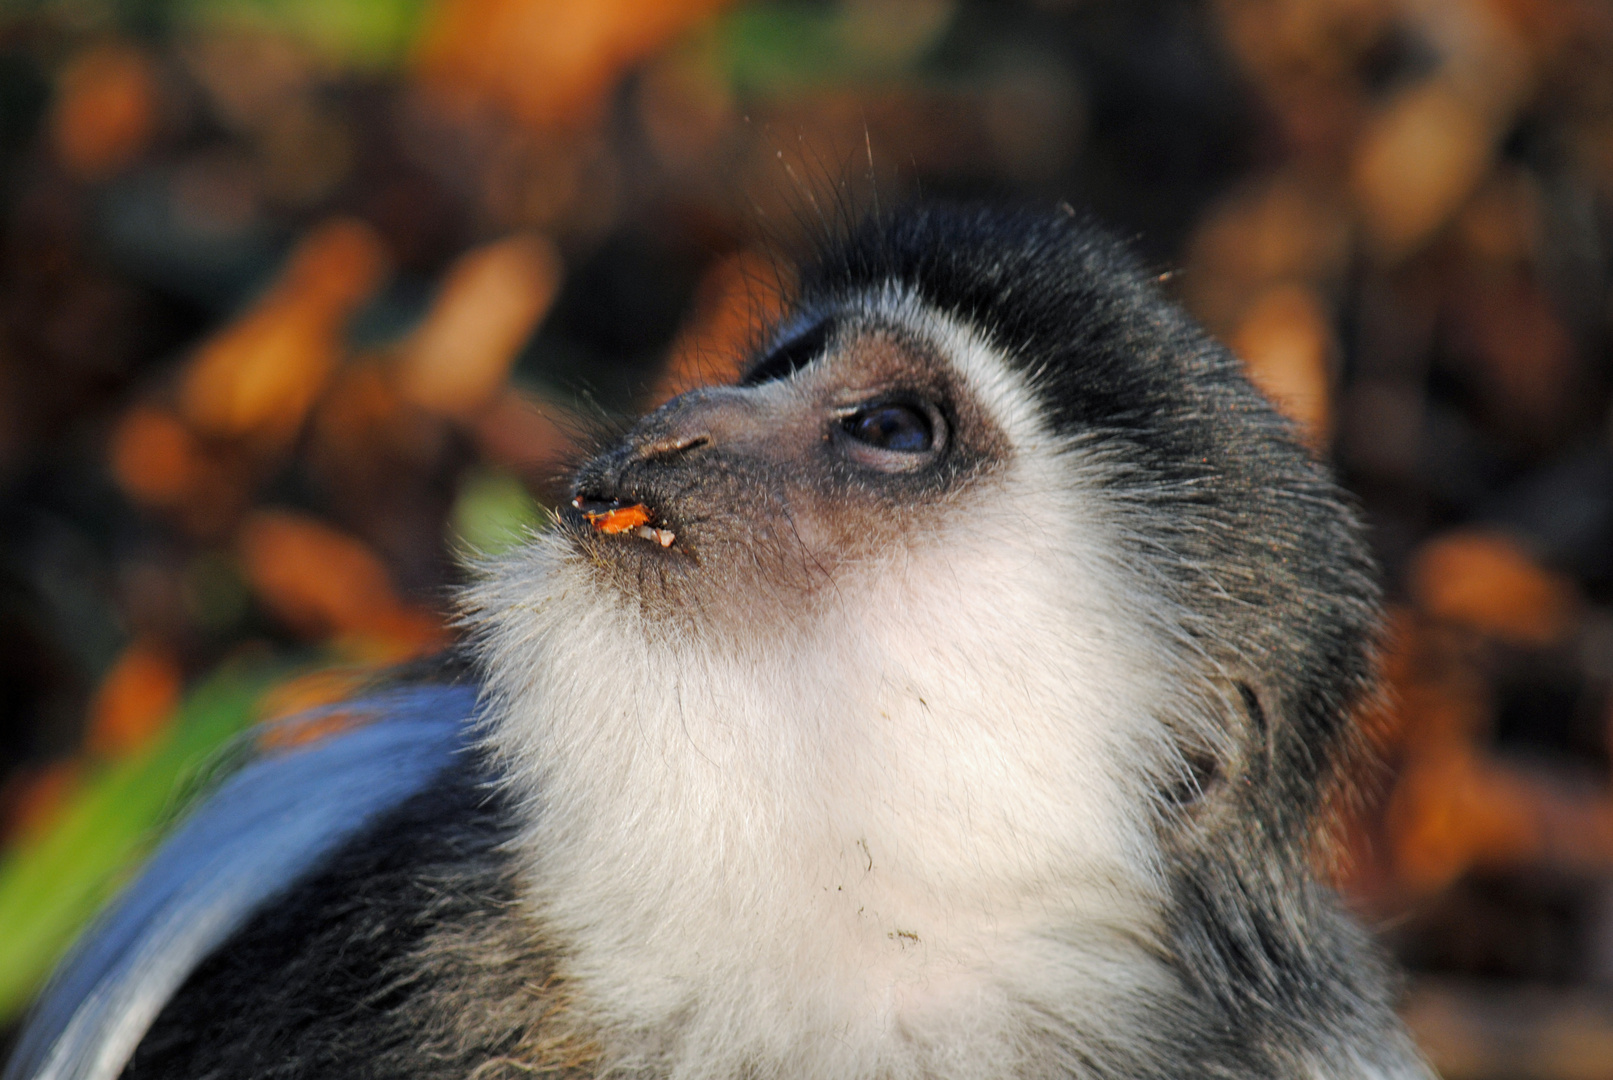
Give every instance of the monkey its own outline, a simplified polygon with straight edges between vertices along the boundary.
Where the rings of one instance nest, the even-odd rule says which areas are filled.
[[[1395,1012],[1393,969],[1316,868],[1327,852],[1329,814],[1363,752],[1355,715],[1372,699],[1381,614],[1376,570],[1351,502],[1297,434],[1117,240],[1069,211],[924,201],[840,230],[803,261],[787,312],[761,337],[735,383],[692,390],[655,409],[578,469],[551,526],[481,568],[462,596],[466,661],[449,672],[395,683],[345,705],[343,733],[265,751],[225,781],[177,830],[54,978],[4,1076],[22,1079],[670,1077],[682,1080],[981,1080],[985,1078],[1405,1078],[1433,1076]]]

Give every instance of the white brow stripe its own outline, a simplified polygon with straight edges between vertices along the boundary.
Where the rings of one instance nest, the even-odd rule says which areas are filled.
[[[950,366],[965,380],[973,396],[1017,450],[1035,452],[1049,445],[1052,436],[1028,379],[1012,370],[998,349],[980,331],[932,307],[905,288],[890,286],[865,297],[863,309],[877,318],[890,321],[909,330],[916,330],[941,352]]]

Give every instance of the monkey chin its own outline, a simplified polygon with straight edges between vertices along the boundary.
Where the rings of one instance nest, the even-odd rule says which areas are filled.
[[[820,616],[855,566],[871,557],[870,538],[849,539],[833,528],[834,518],[847,516],[811,492],[745,491],[721,475],[697,478],[683,490],[643,504],[653,508],[647,521],[615,532],[601,531],[575,504],[560,509],[556,531],[564,551],[591,583],[635,609],[643,632],[720,641],[734,648],[774,637],[768,631],[797,627]]]

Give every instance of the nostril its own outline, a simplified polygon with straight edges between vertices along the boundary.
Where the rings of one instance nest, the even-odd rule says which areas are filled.
[[[629,437],[630,454],[637,462],[670,464],[674,460],[727,446],[737,437],[741,438],[757,424],[755,395],[728,387],[711,387],[691,391],[674,399],[640,422]]]
[[[712,440],[708,434],[675,434],[661,437],[650,441],[641,446],[639,453],[640,459],[648,461],[673,457],[685,454],[710,445]]]

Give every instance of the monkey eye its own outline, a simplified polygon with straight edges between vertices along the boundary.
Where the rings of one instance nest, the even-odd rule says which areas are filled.
[[[902,404],[885,404],[863,409],[845,418],[842,422],[844,428],[855,440],[879,449],[907,453],[924,453],[933,447],[934,435],[929,418],[913,407]]]
[[[918,467],[943,447],[946,440],[946,424],[939,410],[926,401],[906,400],[885,400],[867,403],[849,410],[839,416],[839,429],[851,455],[866,465],[884,470],[904,471]]]

